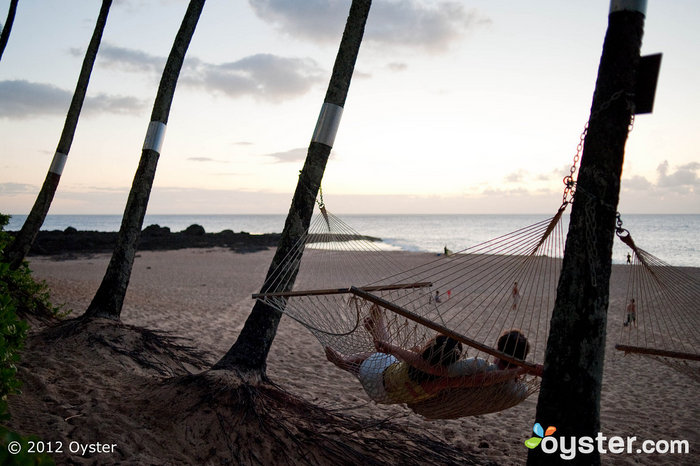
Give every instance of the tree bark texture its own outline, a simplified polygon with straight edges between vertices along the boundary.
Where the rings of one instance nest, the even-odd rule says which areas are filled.
[[[135,256],[160,154],[155,150],[144,147],[128,198],[114,251],[102,282],[86,312],[87,317],[103,317],[119,320],[129,282]],[[152,111],[151,122],[167,123],[168,118],[178,79],[186,54],[206,0],[191,0],[175,40],[164,69]]]
[[[272,274],[292,248],[309,228],[316,199],[331,149],[328,145],[311,141],[304,166],[301,172],[282,234],[278,248],[268,271],[268,277]],[[267,356],[277,331],[281,315],[278,311],[257,300],[237,340],[221,360],[214,365],[214,369],[236,369],[265,376]],[[371,0],[353,0],[324,102],[342,107],[345,103],[358,54],[371,4]],[[291,279],[286,290],[266,290],[269,291],[288,291],[293,285],[295,279]],[[298,262],[297,269],[293,274],[295,278],[298,270]]]
[[[9,39],[14,20],[16,13],[18,2],[18,0],[11,0],[6,21],[0,34],[0,61],[3,54]]]
[[[595,438],[600,430],[600,401],[604,359],[612,249],[625,145],[633,112],[633,94],[644,23],[644,14],[634,11],[618,11],[610,14],[598,75],[571,215],[562,268],[551,323],[536,416],[536,420],[545,428],[552,426],[558,428],[554,436]],[[539,447],[529,451],[528,464],[559,464],[564,460],[556,453],[544,454]],[[597,450],[589,454],[579,454],[565,464],[600,465],[600,456]]]
[[[111,5],[112,0],[103,0],[94,31],[86,52],[76,87],[69,108],[56,152],[66,156],[69,154],[88,87],[91,74],[99,48]],[[47,173],[41,189],[29,214],[22,227],[4,254],[12,269],[17,269],[22,263],[29,251],[47,215],[56,192],[62,174],[53,170],[53,161],[52,166]]]

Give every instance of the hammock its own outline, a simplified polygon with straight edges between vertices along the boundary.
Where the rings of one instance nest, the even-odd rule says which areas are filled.
[[[499,411],[518,404],[539,388],[539,378],[529,374],[497,381],[484,374],[495,373],[494,357],[508,362],[513,368],[531,372],[543,361],[550,315],[553,307],[564,247],[564,230],[561,220],[565,205],[553,217],[450,255],[391,251],[377,239],[361,235],[324,209],[314,219],[308,233],[293,249],[255,297],[306,326],[334,358],[343,358],[344,368],[358,376],[371,398],[379,403],[404,403],[415,412],[427,418],[455,418]],[[439,333],[462,343],[462,351],[457,360],[445,365],[450,376],[473,381],[462,386],[444,388],[435,393],[386,399],[385,386],[368,386],[367,373],[383,371],[384,365],[374,369],[366,357],[376,352],[376,320],[381,321],[383,339],[397,347],[419,351]],[[521,356],[498,348],[496,343],[503,332],[519,328],[529,341],[530,353]]]
[[[648,357],[667,365],[700,382],[700,340],[698,336],[698,325],[700,325],[700,277],[692,274],[694,270],[671,266],[636,245],[628,231],[619,228],[618,236],[630,249],[630,262],[627,267],[628,281],[625,303],[621,308],[622,320],[616,349],[626,353]]]

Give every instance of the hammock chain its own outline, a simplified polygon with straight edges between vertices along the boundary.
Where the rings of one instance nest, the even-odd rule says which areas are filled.
[[[624,96],[626,97],[627,107],[630,111],[631,115],[628,127],[628,133],[632,131],[635,119],[633,98],[633,94],[626,93],[621,89],[612,95],[609,100],[602,104],[598,109],[591,113],[589,119],[585,124],[578,143],[569,174],[562,179],[565,187],[562,199],[562,206],[569,204],[573,201],[576,189],[576,181],[574,178],[583,150],[590,122],[607,109],[618,99]]]

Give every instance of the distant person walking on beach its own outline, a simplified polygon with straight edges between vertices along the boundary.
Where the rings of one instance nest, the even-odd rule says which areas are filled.
[[[516,310],[519,304],[520,298],[521,297],[519,291],[518,282],[516,281],[513,286],[512,291],[511,293],[513,302],[512,306],[512,310]]]
[[[633,323],[635,328],[637,327],[636,318],[636,308],[635,299],[631,299],[626,309],[627,314],[626,315],[626,319],[623,326],[627,326]]]
[[[631,264],[631,256],[629,252],[627,255],[627,264]]]

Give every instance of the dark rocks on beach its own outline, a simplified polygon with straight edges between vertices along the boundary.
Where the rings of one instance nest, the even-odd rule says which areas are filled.
[[[183,231],[172,233],[168,227],[162,227],[158,225],[151,225],[143,229],[138,250],[169,250],[189,248],[205,248],[222,247],[231,249],[237,252],[251,252],[263,250],[277,246],[280,237],[280,233],[258,234],[252,234],[245,232],[236,233],[231,230],[225,230],[220,233],[206,233],[203,227],[199,225],[192,225]],[[83,254],[106,253],[111,253],[116,243],[118,232],[80,231],[70,226],[66,230],[40,231],[29,254],[31,255],[70,256]]]

